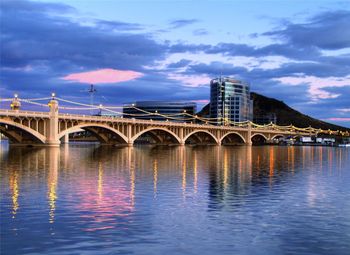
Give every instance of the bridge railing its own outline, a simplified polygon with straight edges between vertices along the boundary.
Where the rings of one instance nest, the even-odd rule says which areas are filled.
[[[237,129],[241,129],[243,130],[247,128],[246,126],[238,125],[233,126],[235,125],[220,126],[209,123],[194,123],[174,121],[147,120],[131,118],[127,118],[115,116],[99,116],[83,115],[63,113],[61,113],[57,116],[62,119],[70,119],[90,121],[105,121],[109,122],[110,121],[115,122],[128,123],[133,124],[137,123],[142,124],[170,126],[174,126],[195,127],[207,127],[205,128],[211,127],[217,129],[217,128],[224,129],[230,129],[234,128]]]
[[[49,117],[49,113],[48,112],[30,111],[22,111],[12,110],[0,109],[0,115],[5,116],[12,116],[29,117]]]

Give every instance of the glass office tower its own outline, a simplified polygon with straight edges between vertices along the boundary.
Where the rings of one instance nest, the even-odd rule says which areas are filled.
[[[211,80],[210,87],[211,87],[210,94],[210,116],[213,118],[218,118],[218,125],[227,124],[229,120],[235,122],[240,122],[250,120],[252,120],[253,116],[253,102],[250,98],[250,87],[248,83],[230,78],[227,77],[221,78],[222,77]]]

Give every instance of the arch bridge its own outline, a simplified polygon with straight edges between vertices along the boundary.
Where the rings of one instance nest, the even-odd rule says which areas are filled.
[[[50,112],[23,111],[18,109],[12,110],[0,109],[0,132],[9,138],[11,145],[54,146],[58,146],[62,143],[68,142],[69,134],[84,130],[87,131],[100,141],[101,144],[110,145],[125,145],[132,146],[135,142],[150,141],[155,144],[176,144],[180,145],[191,144],[213,144],[217,145],[226,144],[242,144],[251,145],[256,141],[266,142],[282,136],[313,135],[317,134],[317,129],[299,129],[292,126],[281,127],[273,125],[261,126],[248,122],[244,125],[230,126],[221,126],[209,124],[196,124],[162,121],[143,120],[109,116],[95,116],[59,113],[58,108],[58,103],[54,98],[49,102]]]

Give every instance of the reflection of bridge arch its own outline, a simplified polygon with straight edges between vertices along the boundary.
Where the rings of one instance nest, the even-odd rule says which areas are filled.
[[[66,135],[68,135],[71,133],[73,133],[81,131],[81,129],[88,131],[94,134],[98,140],[103,141],[101,142],[106,142],[109,140],[105,138],[100,134],[98,132],[95,128],[105,130],[112,134],[116,135],[119,139],[120,138],[123,143],[128,143],[128,140],[126,136],[117,130],[109,126],[104,124],[92,123],[84,123],[86,124],[82,124],[71,127],[63,131],[58,134],[58,138],[60,139]]]
[[[190,133],[186,136],[185,136],[183,140],[185,144],[186,140],[187,140],[192,136],[196,134],[204,133],[209,135],[214,141],[217,144],[219,144],[219,142],[217,138],[210,132],[209,131],[200,129],[201,130],[196,130]]]
[[[278,138],[284,138],[285,136],[281,134],[277,134],[273,136],[272,135],[271,140]]]
[[[38,132],[29,127],[23,125],[19,123],[12,121],[1,119],[0,124],[0,132],[4,134],[6,136],[12,141],[16,143],[21,143],[23,138],[24,137],[20,136],[18,132],[13,133],[4,126],[2,125],[7,125],[12,127],[16,129],[17,130],[25,132],[31,139],[32,140],[37,142],[40,144],[45,144],[46,140],[46,137]]]
[[[137,138],[138,138],[142,135],[148,132],[153,131],[163,131],[168,134],[171,135],[172,138],[176,138],[174,139],[180,144],[181,144],[181,140],[175,133],[168,129],[160,127],[150,127],[152,128],[148,128],[139,132],[132,137],[130,143],[132,143],[133,144]]]
[[[296,139],[297,138],[301,138],[304,136],[301,134],[296,134],[298,135],[293,135],[292,138]]]
[[[246,140],[243,136],[243,135],[237,132],[230,132],[226,134],[220,139],[220,144],[222,144],[224,139],[230,135],[236,135],[244,142],[242,143],[246,143]]]

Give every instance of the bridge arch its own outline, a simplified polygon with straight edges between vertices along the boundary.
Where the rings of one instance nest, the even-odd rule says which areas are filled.
[[[181,140],[175,133],[168,129],[160,127],[152,127],[148,128],[139,132],[132,137],[130,142],[133,144],[137,138],[138,138],[142,135],[146,133],[151,131],[155,131],[159,130],[171,135],[171,137],[176,138],[174,139],[178,142],[177,143],[181,144]]]
[[[237,132],[236,132],[232,131],[234,132],[229,132],[222,137],[221,136],[220,143],[221,144],[222,144],[225,138],[230,137],[228,136],[234,135],[238,136],[243,142],[245,145],[246,141],[246,138],[245,140],[244,136]]]
[[[23,131],[30,137],[32,141],[41,144],[45,144],[46,140],[46,137],[33,129],[22,124],[12,121],[1,119],[0,122],[0,131],[12,141],[19,143],[23,142],[19,140],[21,139],[21,137],[17,132],[13,134],[12,135],[10,131],[7,131],[5,127],[1,127],[4,125],[7,125],[21,131]]]
[[[251,138],[250,138],[253,145],[256,144],[262,144],[268,141],[269,140],[267,136],[262,133],[256,133],[252,135]]]
[[[81,129],[88,131],[89,131],[95,135],[97,139],[103,142],[107,142],[96,132],[95,132],[93,128],[98,128],[104,130],[106,130],[111,133],[117,135],[117,137],[121,139],[122,142],[126,144],[128,143],[128,139],[124,134],[117,130],[105,124],[91,123],[87,123],[83,124],[79,124],[62,131],[58,134],[58,139],[60,139],[66,135],[77,132],[81,131]]]
[[[185,144],[187,140],[192,136],[198,133],[198,134],[200,133],[204,133],[208,135],[213,139],[216,144],[219,144],[219,141],[213,134],[206,130],[196,130],[190,133],[186,136],[185,136],[183,140]]]

